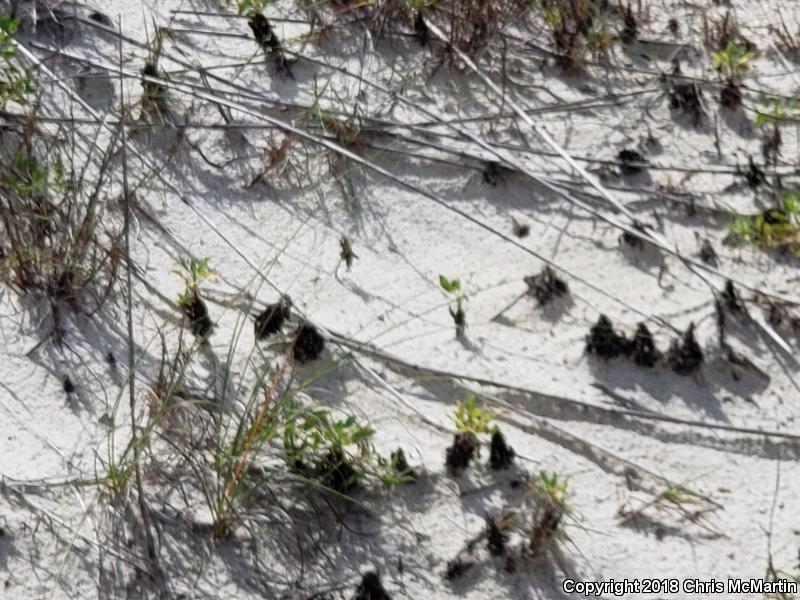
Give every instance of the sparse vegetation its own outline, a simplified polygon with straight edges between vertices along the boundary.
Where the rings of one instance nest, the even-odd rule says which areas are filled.
[[[192,257],[188,260],[181,261],[181,269],[173,270],[185,280],[185,290],[179,294],[177,303],[189,323],[192,333],[199,338],[205,338],[211,333],[213,326],[205,301],[200,297],[199,284],[203,281],[213,277],[215,273],[209,266],[209,258],[197,259]]]
[[[529,539],[529,550],[534,557],[544,553],[554,545],[564,540],[565,536],[562,524],[565,518],[570,512],[567,500],[568,482],[563,479],[559,480],[559,475],[555,472],[548,474],[542,470],[537,481],[532,485],[533,507],[532,526]]]
[[[782,198],[780,208],[766,209],[759,214],[745,215],[738,215],[728,224],[729,232],[728,241],[735,244],[747,243],[764,248],[786,247],[796,253],[800,247],[800,193],[794,192],[788,192]]]

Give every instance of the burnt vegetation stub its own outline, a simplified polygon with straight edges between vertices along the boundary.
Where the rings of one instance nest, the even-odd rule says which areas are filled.
[[[291,302],[288,297],[283,297],[278,302],[267,305],[265,309],[256,316],[254,323],[254,332],[256,340],[262,340],[280,331],[286,321],[291,318]]]
[[[281,42],[268,19],[261,13],[253,12],[248,19],[248,24],[252,30],[254,38],[264,52],[265,56],[273,58],[279,72],[292,78],[294,78],[290,65]]]
[[[306,363],[317,359],[323,351],[325,346],[325,340],[314,326],[308,323],[303,323],[298,328],[295,334],[295,339],[293,349],[293,358],[300,363]]]
[[[190,329],[195,336],[199,338],[206,338],[213,331],[213,323],[209,315],[208,309],[205,302],[194,289],[188,296],[182,299],[180,303],[180,307],[183,314],[189,322]]]
[[[696,339],[695,334],[695,324],[691,323],[681,338],[677,340],[673,340],[668,353],[667,360],[669,365],[673,371],[680,375],[689,375],[698,371],[701,367],[704,361],[704,355],[702,349]]]
[[[564,296],[570,292],[567,283],[557,275],[553,269],[547,264],[541,272],[535,275],[525,277],[524,281],[528,287],[528,294],[534,297],[540,306],[546,305],[556,298]]]
[[[515,456],[515,452],[507,443],[505,437],[499,429],[495,429],[492,435],[490,445],[490,455],[489,462],[491,470],[504,470],[510,468],[513,463]]]
[[[489,515],[486,515],[485,520],[486,524],[485,533],[487,544],[487,548],[492,556],[503,556],[506,552],[506,545],[508,541],[508,535],[501,529],[496,520]]]
[[[640,323],[637,327],[631,342],[632,347],[631,352],[634,363],[640,366],[649,368],[654,366],[661,360],[661,354],[657,348],[653,338],[652,334],[644,323]]]
[[[596,324],[590,330],[590,332],[586,339],[586,351],[596,355],[604,359],[610,359],[630,354],[631,349],[631,345],[628,339],[624,335],[619,333],[614,330],[611,320],[605,315],[601,314]]]
[[[391,600],[391,597],[385,589],[382,583],[380,575],[374,571],[369,571],[362,576],[362,579],[356,590],[354,600]]]
[[[704,123],[706,115],[702,101],[702,93],[697,83],[684,81],[670,81],[669,92],[668,91],[670,109],[687,118],[690,124],[695,127],[699,127]]]
[[[463,471],[467,469],[475,456],[479,453],[480,444],[476,434],[470,431],[465,431],[455,434],[452,445],[446,449],[445,458],[445,462],[448,473],[452,476],[459,476]]]

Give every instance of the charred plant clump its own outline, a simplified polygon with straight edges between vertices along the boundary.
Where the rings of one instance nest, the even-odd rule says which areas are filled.
[[[536,514],[533,528],[531,534],[529,547],[533,556],[539,555],[545,548],[548,542],[554,538],[562,519],[563,515],[558,506],[552,504],[548,504],[538,510]]]
[[[51,140],[46,143],[38,137],[37,115],[34,111],[23,127],[26,131],[20,139],[14,141],[10,128],[5,138],[7,148],[13,144],[18,146],[16,151],[5,153],[0,161],[0,238],[3,242],[0,251],[0,281],[18,293],[37,300],[35,306],[48,306],[51,333],[59,344],[62,340],[64,308],[77,313],[94,314],[114,292],[122,257],[119,229],[104,211],[105,204],[98,191],[109,175],[102,171],[95,183],[84,179],[80,172],[83,167],[72,159],[77,159],[76,149]]]
[[[627,231],[624,231],[619,238],[621,243],[630,248],[636,250],[641,250],[644,248],[644,244],[643,240],[639,237]]]
[[[453,476],[459,476],[464,470],[468,468],[471,461],[479,451],[480,444],[478,439],[474,432],[470,431],[464,431],[457,433],[454,437],[453,444],[446,449],[445,462],[448,473]]]
[[[494,556],[502,556],[506,551],[506,546],[508,539],[508,535],[502,531],[495,520],[487,514],[485,518],[486,524],[485,535],[487,542],[487,547],[490,553]]]
[[[557,276],[551,267],[546,265],[539,274],[531,276],[526,276],[524,280],[528,287],[528,293],[535,298],[540,306],[544,306],[556,297],[560,297],[569,293],[568,286],[564,280]]]
[[[720,93],[720,104],[724,107],[730,110],[736,110],[742,105],[742,94],[740,88],[733,79],[728,79],[727,83],[722,89]]]
[[[583,67],[586,54],[590,54],[597,59],[607,58],[608,46],[614,37],[605,25],[606,21],[602,13],[609,10],[609,3],[604,1],[586,0],[541,0],[544,16],[545,24],[550,33],[557,55],[556,64],[565,71],[574,72]]]
[[[351,269],[354,260],[359,258],[354,252],[350,240],[345,236],[340,237],[340,260],[344,262],[348,271]]]
[[[529,550],[532,556],[536,557],[545,551],[562,536],[561,525],[564,518],[568,513],[568,507],[566,501],[567,481],[560,481],[557,473],[548,474],[541,472],[537,483],[534,488],[536,502],[532,517],[532,526],[529,541]]]
[[[631,347],[630,343],[625,336],[616,332],[609,318],[605,315],[601,314],[597,322],[591,329],[589,335],[586,340],[586,351],[592,354],[595,354],[605,359],[609,359],[629,354]]]
[[[617,155],[617,159],[620,164],[620,171],[625,176],[635,175],[642,172],[648,163],[642,154],[635,150],[623,149]]]
[[[398,448],[397,450],[391,453],[390,458],[394,468],[394,473],[399,477],[407,480],[410,482],[414,482],[417,480],[418,476],[416,472],[408,463],[403,448]]]
[[[475,562],[470,560],[462,560],[459,556],[454,559],[447,562],[445,577],[448,581],[454,581],[462,576],[471,568],[475,565]]]
[[[323,485],[337,492],[345,495],[352,491],[358,482],[359,475],[355,468],[350,464],[341,448],[334,447],[330,449],[327,455],[317,466],[317,470],[316,477]]]
[[[742,314],[746,311],[744,305],[732,281],[731,280],[727,280],[721,293],[722,307],[729,312],[734,313]]]
[[[317,359],[324,349],[325,341],[314,326],[308,323],[303,323],[297,330],[295,334],[295,340],[293,350],[293,356],[295,360],[301,363],[305,363]]]
[[[293,74],[291,70],[282,45],[272,26],[266,17],[260,13],[254,12],[249,17],[248,22],[256,41],[262,49],[267,57],[271,57],[275,60],[278,71],[293,78]]]
[[[482,174],[483,180],[487,185],[495,186],[507,180],[509,176],[513,174],[514,170],[504,165],[498,161],[485,161]]]
[[[514,449],[508,446],[504,435],[496,428],[491,437],[490,450],[490,457],[489,462],[491,470],[503,470],[507,469],[512,465],[515,455]]]
[[[637,22],[630,5],[628,3],[624,16],[624,26],[619,39],[626,45],[632,44],[638,38],[638,27]]]
[[[414,33],[421,46],[424,47],[428,45],[429,39],[429,31],[421,11],[417,11],[414,20]]]
[[[362,580],[356,590],[354,600],[391,600],[391,597],[384,588],[379,574],[373,571],[369,571],[363,575]]]
[[[691,124],[696,127],[700,126],[703,122],[705,116],[705,112],[702,105],[702,94],[700,89],[696,83],[690,82],[672,83],[669,92],[670,108],[687,116]]]
[[[466,321],[466,316],[462,304],[459,302],[454,310],[453,307],[449,307],[449,311],[454,323],[456,332],[456,338],[460,340],[465,339]]]
[[[800,318],[791,314],[787,306],[783,304],[771,303],[768,306],[767,321],[773,328],[780,330],[787,330],[800,331]]]
[[[109,17],[103,13],[98,11],[93,11],[88,14],[88,19],[103,25],[107,27],[113,27],[113,23]]]
[[[688,375],[694,373],[701,367],[704,360],[704,356],[701,348],[696,340],[694,332],[694,323],[691,323],[689,327],[680,340],[674,340],[670,348],[667,359],[670,366],[677,374],[684,375]]]
[[[258,341],[264,339],[280,331],[284,324],[291,316],[291,302],[289,298],[285,296],[276,303],[270,304],[255,318],[254,329],[255,337]]]
[[[520,223],[520,222],[513,218],[512,219],[512,230],[515,236],[521,239],[527,237],[530,233],[530,226],[524,223]]]
[[[677,37],[680,32],[680,28],[678,20],[673,17],[668,20],[668,30],[670,34]]]
[[[754,189],[767,182],[766,175],[762,168],[757,165],[751,155],[748,158],[748,168],[743,174],[748,187]]]
[[[761,152],[766,164],[776,164],[778,157],[781,153],[780,148],[782,144],[782,137],[779,126],[776,122],[770,131],[763,136],[761,146]]]
[[[634,363],[640,366],[650,368],[655,366],[662,357],[655,344],[652,334],[644,323],[640,323],[637,328],[631,343],[632,347],[632,354]]]
[[[712,266],[716,267],[718,264],[718,258],[716,252],[713,247],[711,243],[708,239],[704,239],[701,245],[699,255],[701,260],[705,263]]]
[[[179,305],[184,316],[188,319],[192,333],[197,337],[204,338],[210,334],[213,328],[213,323],[210,318],[206,304],[199,296],[196,290],[193,290],[189,293],[181,298]]]
[[[148,80],[147,78],[161,78],[156,60],[156,58],[146,62],[142,70],[143,79],[142,80],[143,93],[141,114],[140,118],[144,119],[150,115],[156,116],[162,121],[168,118],[169,112],[169,108],[167,102],[167,92],[165,87],[160,83]]]

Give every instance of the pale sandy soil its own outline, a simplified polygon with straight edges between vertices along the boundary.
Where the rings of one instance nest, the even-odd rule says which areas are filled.
[[[765,577],[769,566],[791,577],[798,569],[800,493],[796,330],[779,329],[785,348],[770,337],[765,291],[799,303],[797,258],[777,251],[723,244],[731,212],[762,211],[777,172],[785,189],[797,188],[798,134],[792,121],[783,125],[781,157],[755,192],[736,171],[752,156],[760,166],[764,128],[753,124],[761,93],[795,95],[800,75],[768,25],[779,25],[778,11],[793,32],[800,14],[791,3],[738,1],[733,9],[742,33],[759,49],[744,80],[744,108],[736,113],[719,109],[719,79],[704,42],[704,20],[719,21],[727,9],[709,2],[643,1],[639,36],[665,43],[612,44],[607,66],[590,64],[583,75],[567,76],[523,40],[548,48],[552,42],[530,24],[518,29],[506,63],[509,97],[531,115],[571,156],[612,162],[579,162],[606,183],[612,196],[684,256],[697,260],[702,239],[711,240],[721,274],[696,275],[681,259],[647,243],[641,250],[621,244],[619,223],[630,223],[551,150],[521,119],[496,118],[501,103],[469,69],[435,68],[440,49],[422,48],[412,35],[377,38],[358,24],[303,42],[306,23],[276,23],[276,30],[291,51],[349,70],[410,100],[406,104],[339,71],[301,60],[292,65],[294,79],[280,76],[254,43],[246,21],[212,2],[109,1],[92,5],[122,27],[126,106],[138,117],[145,41],[155,39],[154,26],[178,29],[165,38],[159,67],[173,86],[168,98],[174,124],[225,124],[208,94],[223,100],[229,121],[257,126],[276,119],[317,135],[329,134],[299,108],[275,106],[274,100],[310,107],[319,91],[321,105],[406,124],[431,122],[429,112],[480,139],[528,147],[538,153],[512,153],[523,168],[569,184],[574,205],[518,172],[492,186],[483,179],[480,162],[494,157],[444,124],[392,129],[398,136],[365,133],[367,142],[407,154],[358,146],[354,151],[411,187],[308,143],[290,149],[291,165],[250,185],[283,137],[280,128],[130,130],[128,159],[135,206],[131,237],[137,416],[143,423],[162,356],[160,334],[174,353],[180,331],[193,343],[174,301],[183,285],[172,269],[187,256],[208,257],[218,276],[202,285],[215,328],[206,347],[195,346],[187,377],[187,397],[214,402],[228,388],[223,414],[237,414],[259,367],[284,363],[285,344],[255,342],[251,315],[286,292],[303,315],[335,336],[319,360],[293,371],[300,401],[351,413],[375,429],[374,446],[384,455],[401,445],[420,479],[389,491],[373,481],[354,493],[353,502],[290,485],[282,475],[266,481],[229,539],[216,539],[208,532],[212,517],[195,480],[207,474],[184,469],[168,441],[205,413],[186,409],[144,453],[142,466],[163,577],[153,582],[136,570],[148,565],[135,485],[116,497],[102,484],[113,456],[130,443],[124,282],[97,314],[64,315],[64,343],[54,344],[46,304],[3,287],[0,376],[0,598],[352,598],[364,572],[377,569],[391,598],[563,598],[562,579]],[[42,116],[86,118],[77,152],[85,159],[93,135],[104,148],[119,112],[118,37],[64,14],[88,17],[90,9],[68,2],[60,6],[64,29],[26,26],[18,38],[42,65]],[[570,515],[562,524],[566,540],[540,557],[521,557],[513,574],[479,542],[470,558],[476,564],[456,581],[445,580],[447,566],[492,517],[517,505],[540,469],[568,479]],[[648,370],[622,358],[606,361],[585,353],[585,337],[602,312],[629,335],[645,319],[662,352],[693,321],[706,363],[695,375],[681,376],[662,364]],[[443,453],[452,440],[454,408],[471,392],[491,407],[518,457],[512,470],[495,472],[486,466],[488,451],[460,478],[446,474]],[[670,109],[664,79],[677,52],[684,73],[700,78],[706,118],[696,127]],[[526,292],[524,277],[540,271],[551,260],[570,287],[570,298],[542,309]],[[714,299],[727,277],[735,281],[748,315],[728,315],[726,343],[750,364],[733,365],[720,345]],[[672,486],[682,486],[705,498],[687,509],[703,513],[693,521],[657,503],[627,522],[618,511],[645,506]],[[466,339],[457,340],[439,274],[460,278],[468,298]],[[100,193],[108,228],[122,223],[120,167]],[[623,177],[614,161],[622,149],[638,149],[652,165],[642,173]],[[499,83],[504,72],[498,47],[482,52],[479,67]],[[266,16],[307,20],[294,3],[281,0],[265,8]],[[349,270],[340,261],[340,237],[346,235],[358,257]],[[462,156],[403,142],[402,137],[432,142]],[[514,238],[511,218],[530,226],[530,236]],[[209,67],[208,89],[189,65]],[[177,10],[225,13],[228,18],[173,13]],[[667,29],[670,16],[681,24],[677,39]],[[681,592],[637,597],[699,597]],[[308,169],[308,177],[298,182],[292,169]],[[76,388],[65,394],[65,375]]]

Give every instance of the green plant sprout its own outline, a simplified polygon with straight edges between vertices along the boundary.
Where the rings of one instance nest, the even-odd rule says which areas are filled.
[[[476,397],[471,395],[465,400],[459,402],[454,415],[455,424],[457,429],[461,432],[472,432],[476,434],[486,433],[491,434],[498,430],[496,425],[490,426],[490,422],[495,418],[495,414],[482,407],[476,406]]]
[[[753,56],[753,52],[741,46],[729,41],[724,49],[712,54],[712,58],[715,65],[718,70],[734,81],[740,81],[743,75],[750,67],[750,63]]]
[[[461,287],[461,283],[458,278],[450,279],[440,273],[439,278],[440,287],[454,298],[455,310],[451,304],[449,311],[456,327],[456,338],[463,339],[466,327],[466,318],[463,303],[466,299]]]
[[[361,480],[371,475],[389,486],[407,480],[396,472],[396,461],[381,458],[370,442],[375,430],[358,423],[353,415],[336,420],[327,409],[318,409],[289,418],[284,425],[283,442],[285,459],[288,465],[299,473],[317,480],[326,487],[343,494],[349,493]]]
[[[209,267],[209,258],[197,259],[192,257],[187,261],[181,258],[180,263],[181,269],[176,268],[172,271],[183,278],[185,283],[185,290],[178,295],[178,305],[184,305],[192,301],[196,295],[199,284],[203,281],[212,278],[216,275],[215,271]]]
[[[532,485],[533,496],[535,503],[533,511],[532,526],[529,541],[529,549],[534,556],[541,554],[553,543],[565,537],[562,524],[565,517],[569,516],[571,512],[567,503],[568,479],[560,479],[556,471],[551,474],[541,471],[537,479]]]
[[[763,98],[761,102],[765,110],[757,110],[754,122],[756,126],[762,126],[770,124],[775,124],[788,118],[788,111],[796,109],[798,105],[798,101],[794,99],[790,99],[784,102],[781,98]]]

